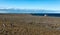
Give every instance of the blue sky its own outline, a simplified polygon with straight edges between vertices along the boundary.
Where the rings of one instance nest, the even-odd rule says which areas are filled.
[[[13,8],[26,9],[39,9],[52,10],[60,10],[60,0],[0,0],[0,8]]]

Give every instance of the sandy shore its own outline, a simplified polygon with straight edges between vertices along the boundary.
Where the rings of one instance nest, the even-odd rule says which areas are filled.
[[[13,15],[7,14],[3,14],[5,15],[0,15],[0,35],[60,35],[60,17],[51,17],[45,16],[47,17],[41,16],[35,16],[27,14],[11,14]]]

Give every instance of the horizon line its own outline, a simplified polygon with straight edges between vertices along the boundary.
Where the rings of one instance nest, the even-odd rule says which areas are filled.
[[[26,8],[0,8],[1,9],[17,9],[28,10],[49,10],[60,11],[60,10],[54,9],[36,9],[30,8],[32,9]]]

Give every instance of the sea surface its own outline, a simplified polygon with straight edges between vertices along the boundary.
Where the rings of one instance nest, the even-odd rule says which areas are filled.
[[[31,15],[38,16],[44,16],[44,15],[48,16],[59,17],[60,17],[60,13],[34,13]]]

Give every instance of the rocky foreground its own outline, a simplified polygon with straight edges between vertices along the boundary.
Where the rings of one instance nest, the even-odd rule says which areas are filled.
[[[0,17],[0,35],[60,35],[60,17],[49,17],[45,16],[47,17],[41,16],[34,16],[27,14],[1,14]]]

